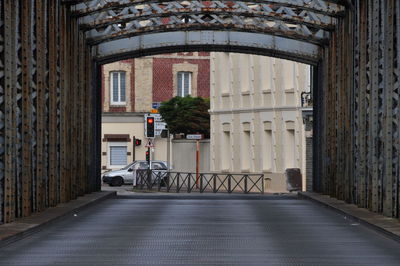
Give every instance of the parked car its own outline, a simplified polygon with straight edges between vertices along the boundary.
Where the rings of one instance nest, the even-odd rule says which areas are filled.
[[[136,170],[143,170],[148,169],[148,165],[147,161],[143,160],[138,160],[130,164],[119,170],[115,170],[107,172],[103,175],[102,180],[103,182],[108,184],[111,186],[121,186],[124,184],[132,184],[136,187]],[[166,172],[168,168],[167,166],[167,162],[163,161],[151,161],[151,170]]]

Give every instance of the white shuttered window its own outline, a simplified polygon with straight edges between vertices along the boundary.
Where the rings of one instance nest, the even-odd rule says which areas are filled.
[[[112,71],[114,72],[110,72],[110,84],[111,100],[111,104],[116,105],[122,105],[126,104],[126,73],[122,71]]]
[[[109,143],[109,166],[114,167],[122,167],[127,165],[127,148],[126,143]]]
[[[178,81],[177,96],[184,97],[191,94],[191,83],[192,73],[190,72],[178,72]]]

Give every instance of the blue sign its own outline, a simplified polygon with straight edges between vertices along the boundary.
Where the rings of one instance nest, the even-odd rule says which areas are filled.
[[[159,102],[153,102],[152,105],[152,109],[158,109],[160,107],[161,103]]]

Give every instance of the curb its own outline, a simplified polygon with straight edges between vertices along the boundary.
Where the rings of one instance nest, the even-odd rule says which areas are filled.
[[[15,221],[11,223],[0,225],[0,229],[7,229],[12,231],[16,231],[16,233],[2,238],[0,237],[0,248],[27,237],[33,234],[42,230],[47,226],[52,224],[69,215],[78,211],[81,211],[93,205],[114,197],[117,195],[115,191],[106,191],[101,192],[95,192],[80,197],[67,203],[64,203],[54,207],[49,208],[42,212],[34,214],[31,216],[22,218]],[[31,220],[35,220],[36,218],[40,221],[34,224]],[[46,219],[45,216],[49,215],[50,217]],[[71,208],[75,203],[77,206]]]
[[[349,204],[339,200],[329,197],[330,202],[322,198],[328,196],[316,193],[308,192],[298,192],[298,197],[312,201],[346,216],[366,226],[371,229],[380,233],[395,241],[400,242],[400,221],[398,221],[394,218],[387,217],[370,211],[366,209],[357,207],[356,205]],[[372,217],[370,219],[364,218],[362,216],[355,213],[356,211],[361,212],[365,215],[369,215]],[[371,220],[381,220],[381,223],[385,223],[386,225],[381,225]],[[342,208],[341,209],[339,205],[347,207],[347,209],[352,208],[355,210],[347,210]]]

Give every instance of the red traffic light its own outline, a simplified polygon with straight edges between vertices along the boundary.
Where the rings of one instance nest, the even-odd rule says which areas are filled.
[[[155,136],[155,118],[150,116],[146,118],[145,132],[145,136],[148,138],[154,138]]]
[[[135,146],[140,146],[142,141],[141,139],[135,139]]]

